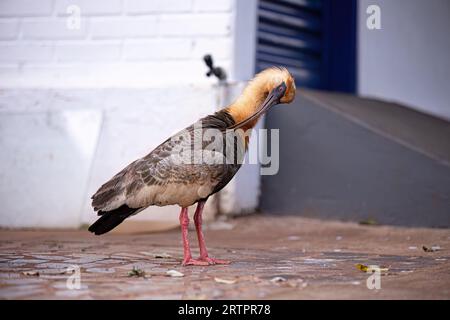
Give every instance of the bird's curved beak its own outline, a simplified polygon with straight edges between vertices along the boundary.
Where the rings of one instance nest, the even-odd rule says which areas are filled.
[[[271,107],[280,103],[280,99],[284,96],[287,88],[286,84],[283,82],[271,91],[266,98],[263,103],[259,106],[258,111],[253,114],[253,115],[237,124],[236,124],[228,129],[238,129],[257,118],[269,110]]]

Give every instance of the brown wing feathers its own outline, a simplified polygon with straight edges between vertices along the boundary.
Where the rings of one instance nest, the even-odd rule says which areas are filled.
[[[169,174],[172,168],[164,168],[158,165],[159,161],[168,156],[172,150],[171,139],[168,139],[149,154],[143,158],[132,163],[99,188],[99,189],[92,197],[92,205],[101,217],[93,224],[88,229],[97,235],[105,233],[111,230],[122,222],[128,217],[140,211],[145,208],[131,208],[125,204],[126,197],[130,196],[139,191],[143,185],[160,184],[163,178],[175,180],[183,177],[180,171],[179,177],[174,177]],[[235,121],[227,111],[223,110],[201,119],[203,128],[209,128],[224,129],[235,124]],[[231,179],[235,172],[230,173],[225,181],[218,181],[219,188],[216,188],[215,192],[221,189]],[[158,176],[153,176],[150,171],[150,167],[154,167],[157,166],[158,170],[151,171]],[[194,126],[190,126],[186,129],[193,132]],[[122,197],[124,197],[124,202],[117,201]],[[164,176],[166,172],[169,176]],[[171,181],[163,181],[166,183]]]
[[[101,210],[107,206],[107,204],[123,191],[123,180],[126,173],[126,168],[120,172],[121,173],[116,174],[113,178],[101,186],[97,192],[91,197],[92,201],[92,205],[95,211]]]

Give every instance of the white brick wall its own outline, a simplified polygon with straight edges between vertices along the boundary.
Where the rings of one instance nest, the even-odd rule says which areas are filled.
[[[146,0],[128,0],[125,5],[125,9],[127,14],[147,14],[151,13],[172,12],[184,12],[188,13],[191,12],[192,6],[192,0],[154,0],[150,1]]]
[[[76,62],[83,62],[87,61],[91,62],[100,61],[115,61],[120,59],[121,51],[121,42],[116,40],[112,41],[106,41],[96,41],[88,44],[82,41],[64,41],[58,42],[55,46],[55,60],[59,63],[63,63],[67,61]]]
[[[206,68],[202,60],[203,54],[212,53],[216,60],[231,75],[239,70],[238,80],[248,79],[253,73],[254,46],[251,41],[255,39],[251,16],[256,7],[256,0],[172,0],[0,0],[0,137],[0,150],[12,151],[0,153],[0,171],[9,173],[0,182],[0,196],[11,201],[3,203],[8,212],[0,216],[0,226],[17,227],[77,227],[81,221],[90,223],[95,217],[89,205],[89,194],[124,165],[137,157],[145,154],[164,139],[199,118],[230,102],[240,92],[242,83],[233,83],[219,94],[215,79],[205,78]],[[254,209],[258,198],[259,174],[246,166],[224,192],[223,212],[233,214]],[[140,214],[135,219],[168,220],[177,223],[178,208],[150,208],[151,215]],[[73,30],[67,27],[74,25],[66,8],[74,3],[81,8],[81,28]],[[22,194],[27,194],[27,200],[17,206],[16,198]],[[239,35],[248,35],[240,38],[238,51],[233,48]],[[43,161],[31,161],[30,155],[43,157]],[[211,213],[217,209],[214,202],[210,201]],[[237,56],[246,57],[236,66]],[[69,180],[73,182],[68,187],[64,184]],[[95,144],[99,149],[94,156]],[[239,7],[240,17],[235,13]],[[18,132],[17,126],[25,129]]]
[[[153,16],[137,17],[124,17],[110,17],[92,18],[90,31],[92,40],[98,39],[113,38],[123,39],[126,38],[148,38],[157,36],[157,17]]]
[[[98,86],[119,85],[132,86],[141,84],[146,86],[184,82],[195,83],[213,81],[204,78],[205,70],[201,57],[207,53],[212,53],[220,65],[231,68],[233,45],[233,23],[235,0],[33,0],[0,0],[0,87],[31,86]],[[80,29],[68,29],[68,19],[72,19],[67,11],[69,5],[78,5],[81,11]]]
[[[66,18],[60,18],[46,17],[42,18],[22,19],[21,26],[21,37],[17,42],[19,45],[22,40],[55,40],[78,39],[85,39],[87,36],[87,23],[89,22],[82,18],[79,29],[71,30],[66,27],[67,22]]]
[[[19,31],[19,20],[17,19],[4,19],[0,20],[0,40],[11,40],[16,38]]]
[[[20,62],[18,63],[31,62],[44,62],[49,61],[53,59],[53,49],[51,45],[47,43],[42,42],[38,43],[28,43],[2,42],[0,45],[0,63],[6,62],[9,63],[13,63]]]
[[[230,0],[200,0],[196,0],[194,4],[194,9],[199,12],[220,12],[227,11],[231,10],[232,6],[232,1]]]
[[[181,59],[189,59],[192,46],[192,41],[184,38],[154,38],[156,39],[140,40],[131,39],[125,41],[123,47],[123,56],[128,61],[144,61],[150,59],[160,60]]]
[[[82,11],[83,15],[93,16],[116,15],[121,15],[123,6],[123,0],[61,0],[57,0],[55,4],[55,11],[57,15],[63,16],[67,16],[67,9],[69,6],[74,4],[79,6]]]
[[[52,14],[53,0],[0,0],[0,16],[12,17],[29,16],[48,16]]]
[[[208,14],[193,14],[185,15],[187,14],[162,15],[160,18],[159,31],[161,35],[192,36],[226,36],[230,34],[230,21],[229,14],[225,13],[224,14],[218,13],[212,13]]]

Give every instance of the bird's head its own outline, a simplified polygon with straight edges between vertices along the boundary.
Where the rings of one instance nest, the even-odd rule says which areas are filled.
[[[266,99],[268,98],[272,98],[275,104],[286,104],[290,103],[294,100],[296,91],[295,80],[286,68],[274,67],[264,70],[256,76],[254,80],[255,82],[260,81],[265,84],[264,93],[266,95]]]
[[[253,127],[260,116],[266,112],[274,105],[291,103],[295,98],[296,88],[294,79],[286,68],[278,67],[272,67],[264,70],[257,74],[249,83],[242,94],[235,103],[228,108],[229,111],[237,122],[236,127]]]

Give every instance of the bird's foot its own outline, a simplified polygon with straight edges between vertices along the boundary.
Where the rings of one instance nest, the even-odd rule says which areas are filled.
[[[208,262],[203,260],[198,259],[187,258],[189,259],[184,259],[182,263],[182,266],[189,266],[191,265],[196,266],[208,266],[209,264]]]
[[[226,265],[231,263],[231,261],[218,259],[209,257],[200,257],[199,260],[202,261],[206,262],[210,265],[222,264]]]

